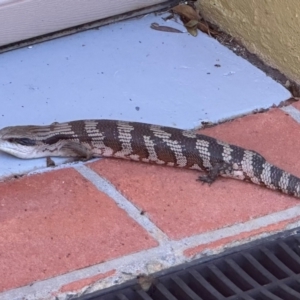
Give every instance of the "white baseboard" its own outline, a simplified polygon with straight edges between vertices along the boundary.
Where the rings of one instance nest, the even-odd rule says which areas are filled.
[[[0,47],[9,44],[14,43],[76,26],[117,15],[162,3],[168,1],[164,0],[74,0],[0,0]]]

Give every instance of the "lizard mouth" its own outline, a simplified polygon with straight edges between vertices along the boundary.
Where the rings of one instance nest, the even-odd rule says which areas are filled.
[[[10,138],[6,140],[10,143],[17,144],[25,146],[34,146],[36,145],[36,141],[32,139],[26,138]]]

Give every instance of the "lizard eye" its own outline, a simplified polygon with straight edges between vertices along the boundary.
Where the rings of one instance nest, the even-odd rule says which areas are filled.
[[[10,138],[9,137],[8,142],[16,144],[18,144],[26,146],[32,146],[36,145],[36,141],[33,140],[28,138]]]

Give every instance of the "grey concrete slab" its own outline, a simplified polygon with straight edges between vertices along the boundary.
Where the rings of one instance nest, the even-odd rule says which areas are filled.
[[[183,26],[173,21],[163,22],[162,17],[152,14],[139,18],[125,21],[39,44],[32,47],[15,50],[0,55],[0,128],[13,125],[44,124],[78,119],[107,118],[146,122],[183,128],[193,128],[201,126],[202,121],[215,122],[250,112],[254,109],[269,107],[289,98],[289,92],[262,72],[208,36],[201,33],[195,38],[186,33],[174,33],[157,31],[150,28],[151,23],[156,22],[162,25],[172,26],[185,31]],[[0,154],[0,177],[45,167],[45,159],[40,159],[26,161]]]

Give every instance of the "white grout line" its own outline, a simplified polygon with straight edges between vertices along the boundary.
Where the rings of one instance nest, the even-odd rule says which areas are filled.
[[[283,107],[280,109],[290,115],[296,122],[300,123],[300,111],[293,106],[292,105],[288,105],[290,106]]]
[[[126,211],[128,215],[138,223],[153,237],[160,243],[158,244],[164,244],[169,241],[168,236],[162,231],[150,220],[146,216],[141,214],[141,209],[139,209],[135,206],[128,200],[107,180],[98,175],[98,174],[86,166],[85,165],[82,165],[74,167],[79,173],[93,184],[99,190],[107,195],[116,202],[117,205],[122,209]]]
[[[99,281],[83,292],[88,293],[114,285],[117,281],[120,284],[141,274],[149,274],[190,261],[194,258],[183,256],[183,251],[199,245],[208,244],[223,238],[231,237],[246,232],[250,232],[256,229],[290,219],[300,215],[300,205],[289,209],[248,221],[242,224],[236,224],[228,227],[182,239],[177,241],[171,241],[157,247],[120,257],[113,260],[98,264],[62,275],[52,278],[37,282],[31,285],[11,290],[0,294],[0,300],[25,300],[48,299],[67,299],[67,293],[59,295],[59,289],[64,285],[83,279],[113,270],[116,270],[116,274],[112,276]],[[299,226],[299,221],[286,225],[290,229],[295,228]],[[243,244],[250,239],[246,237],[237,244]],[[267,236],[275,233],[265,232]],[[56,296],[51,296],[54,292]]]
[[[157,240],[158,240],[161,246],[167,245],[171,245],[172,248],[183,251],[188,248],[196,246],[200,244],[204,244],[213,242],[222,238],[236,235],[242,232],[247,232],[279,222],[291,219],[300,215],[300,205],[281,211],[269,214],[265,216],[256,218],[245,222],[236,224],[231,226],[200,234],[178,240],[169,240],[168,236],[164,233],[151,221],[145,216],[140,214],[140,210],[137,208],[118,191],[116,189],[114,185],[86,166],[83,165],[75,167],[78,172],[96,186],[98,190],[102,191],[115,201],[119,207],[127,212],[129,216],[136,221]]]
[[[241,223],[236,224],[229,227],[218,229],[213,231],[200,234],[185,238],[180,241],[172,241],[171,244],[173,248],[181,249],[183,251],[190,248],[203,244],[207,244],[221,239],[237,235],[242,233],[249,232],[274,224],[276,224],[279,222],[286,221],[299,216],[300,214],[300,202],[299,205],[288,209],[270,214],[260,217]],[[182,244],[182,246],[179,245]]]
[[[119,279],[113,276],[110,286],[118,279],[118,284],[130,279],[135,278],[138,274],[145,273],[151,269],[151,264],[155,264],[161,261],[165,268],[178,264],[173,259],[174,252],[166,249],[165,245],[159,247],[120,257],[113,260],[95,265],[52,278],[34,283],[34,284],[19,288],[0,294],[0,300],[13,300],[20,299],[24,300],[39,299],[59,290],[62,286],[75,281],[110,271],[116,269],[118,272]],[[27,298],[22,298],[27,294]]]

